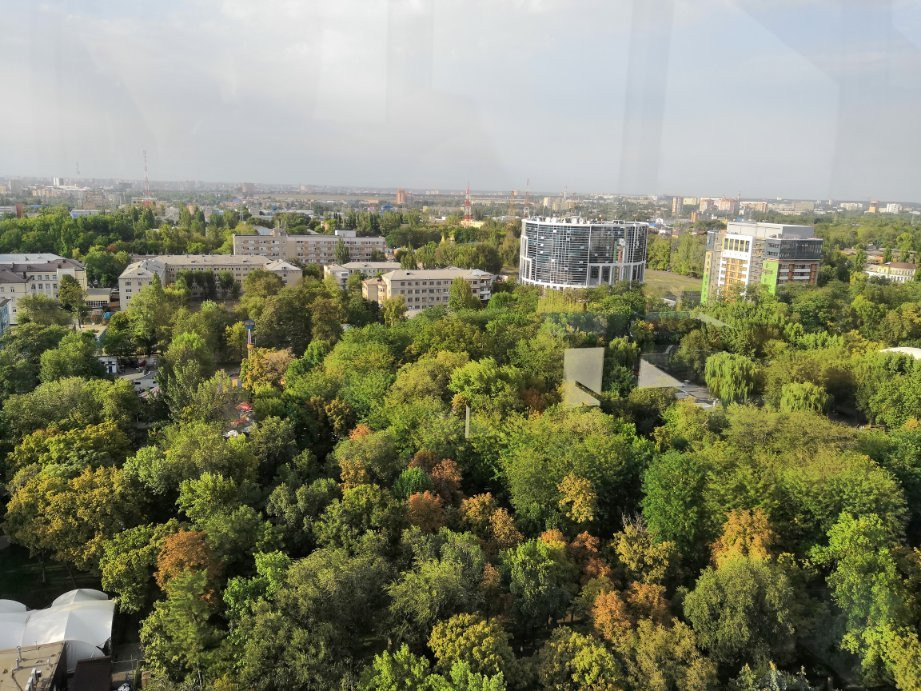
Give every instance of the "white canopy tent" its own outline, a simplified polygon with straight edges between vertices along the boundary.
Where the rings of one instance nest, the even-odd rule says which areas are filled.
[[[4,649],[62,642],[67,642],[68,672],[73,672],[77,661],[104,656],[103,648],[110,639],[115,605],[104,592],[90,589],[78,589],[66,593],[55,599],[51,606],[45,609],[29,610],[20,603],[8,600],[0,600],[0,649]]]

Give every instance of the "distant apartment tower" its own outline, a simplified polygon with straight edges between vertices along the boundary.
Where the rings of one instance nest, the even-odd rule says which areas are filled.
[[[247,275],[259,268],[278,275],[286,286],[296,285],[301,279],[302,275],[301,269],[285,261],[260,256],[208,255],[158,255],[141,259],[132,263],[123,271],[118,280],[120,303],[121,310],[127,309],[134,297],[158,275],[162,285],[174,283],[181,271],[210,271],[216,276],[226,271],[238,282],[242,284]]]
[[[399,206],[403,206],[407,204],[407,200],[408,196],[405,189],[399,188],[396,192],[396,196],[395,203]]]
[[[644,278],[648,224],[635,222],[597,222],[576,218],[531,218],[523,220],[520,247],[519,279],[521,283],[556,289],[584,288],[620,282],[641,283]]]
[[[726,229],[708,231],[701,300],[704,304],[729,290],[745,291],[749,286],[762,285],[774,294],[778,285],[793,283],[815,285],[821,260],[822,240],[816,237],[813,226],[742,222],[730,222]]]
[[[10,326],[18,323],[18,300],[28,295],[43,295],[57,300],[61,279],[66,275],[72,276],[85,291],[87,284],[87,276],[83,264],[75,260],[61,257],[55,254],[42,253],[32,254],[0,254],[0,300],[5,299],[10,300],[7,306]]]
[[[234,255],[260,256],[298,262],[302,264],[325,264],[339,263],[335,253],[341,241],[349,252],[349,261],[372,261],[374,251],[382,253],[386,250],[386,240],[382,237],[357,237],[355,230],[337,230],[334,235],[317,234],[289,235],[284,230],[275,228],[270,234],[244,235],[233,235]]]
[[[362,284],[362,294],[365,299],[379,304],[390,298],[403,296],[408,310],[418,310],[448,304],[451,284],[457,278],[462,278],[469,284],[474,295],[483,301],[488,301],[496,275],[477,269],[464,269],[453,267],[444,269],[394,270],[377,277],[366,279]]]

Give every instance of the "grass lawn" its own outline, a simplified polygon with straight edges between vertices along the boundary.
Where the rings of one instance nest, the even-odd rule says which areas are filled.
[[[37,558],[30,558],[27,549],[14,545],[0,552],[0,599],[9,599],[19,601],[31,608],[43,608],[49,606],[56,597],[75,588],[89,588],[100,589],[99,577],[73,570],[71,576],[64,565],[46,559],[43,578],[41,561]]]
[[[661,296],[668,294],[679,296],[686,291],[700,293],[702,279],[680,275],[672,272],[647,269],[645,273],[645,285],[649,294]]]

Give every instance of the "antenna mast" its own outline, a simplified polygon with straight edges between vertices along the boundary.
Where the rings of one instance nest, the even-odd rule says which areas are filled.
[[[472,207],[471,202],[469,181],[468,181],[466,189],[464,205],[464,214],[463,221],[472,221]]]
[[[145,148],[143,151],[144,162],[145,182],[145,196],[150,198],[150,188],[148,168],[148,161],[147,152]]]

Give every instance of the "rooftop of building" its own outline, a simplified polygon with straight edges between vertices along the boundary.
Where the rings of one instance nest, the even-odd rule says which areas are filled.
[[[24,646],[19,649],[13,648],[0,650],[0,691],[20,691],[27,688],[33,669],[37,672],[38,683],[31,687],[36,691],[40,691],[51,688],[59,666],[64,655],[65,641],[59,641],[54,643]]]
[[[590,226],[594,225],[611,226],[648,226],[649,224],[645,222],[617,220],[588,219],[576,216],[566,217],[544,217],[538,216],[524,219],[525,222],[558,225],[569,225]]]
[[[813,225],[803,225],[742,221],[730,221],[727,226],[726,231],[730,234],[744,235],[762,238],[768,238],[777,237],[785,239],[789,238],[802,239],[815,239],[815,229]]]
[[[83,264],[76,260],[72,259],[59,257],[52,255],[54,259],[40,261],[12,262],[0,262],[0,267],[16,272],[29,272],[56,271],[59,269],[65,269],[83,270]]]
[[[393,261],[375,261],[369,262],[351,261],[343,264],[330,264],[324,267],[330,271],[353,270],[394,270],[400,268],[400,263]]]
[[[86,291],[86,301],[95,301],[108,300],[112,292],[110,288],[88,288]]]
[[[233,233],[234,239],[241,238],[251,238],[255,240],[264,237],[287,238],[296,241],[305,239],[309,239],[318,241],[335,242],[343,238],[368,242],[382,242],[386,239],[382,236],[357,236],[357,232],[353,230],[339,230],[332,234],[323,234],[312,232],[305,234],[289,234],[284,229],[274,228],[265,233],[261,232],[244,234]]]
[[[909,262],[888,262],[881,265],[880,264],[880,268],[884,266],[894,269],[913,270],[917,270],[917,265],[913,263]]]
[[[383,274],[382,278],[389,280],[410,280],[414,279],[431,280],[440,280],[453,279],[458,277],[467,278],[482,278],[493,279],[495,275],[478,269],[466,269],[455,267],[446,267],[448,268],[434,269],[394,270],[387,273]]]
[[[0,254],[0,264],[29,263],[42,263],[64,258],[52,253],[8,253],[6,254]]]
[[[18,283],[22,283],[29,279],[23,277],[22,273],[16,273],[6,269],[0,269],[0,284]]]
[[[134,276],[145,277],[162,270],[167,266],[173,266],[182,268],[236,266],[249,266],[263,268],[267,270],[290,270],[299,271],[298,267],[284,260],[274,259],[259,255],[156,255],[138,259],[124,269],[120,277],[130,277]]]

